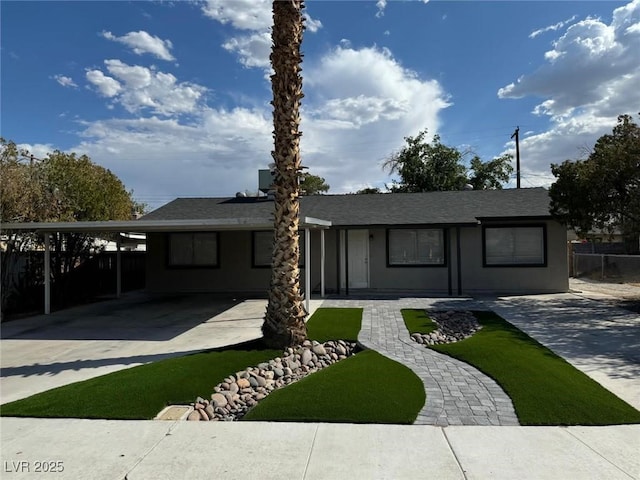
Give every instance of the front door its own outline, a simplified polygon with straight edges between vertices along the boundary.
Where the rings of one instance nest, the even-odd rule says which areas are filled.
[[[347,230],[348,238],[348,276],[349,288],[359,289],[369,287],[369,234],[368,230]]]

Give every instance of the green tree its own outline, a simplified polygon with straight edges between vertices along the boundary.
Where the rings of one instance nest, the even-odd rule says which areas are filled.
[[[458,149],[442,144],[439,135],[434,135],[430,144],[426,140],[427,130],[423,130],[416,137],[405,137],[406,146],[386,160],[382,167],[392,173],[398,173],[401,179],[392,183],[391,192],[420,192],[458,190],[465,189],[468,184],[475,189],[497,189],[502,188],[502,184],[508,180],[513,168],[510,163],[512,159],[511,155],[504,155],[484,163],[478,156],[474,156],[470,163],[470,168],[466,167],[463,162],[466,152],[462,153]]]
[[[301,175],[302,190],[302,194],[307,196],[310,195],[317,195],[325,193],[330,190],[330,185],[326,184],[325,178],[318,176],[306,172]]]
[[[307,338],[305,319],[306,313],[303,304],[299,281],[300,273],[298,265],[300,253],[299,244],[299,223],[301,159],[299,144],[301,134],[299,130],[300,118],[300,104],[303,96],[301,71],[302,55],[300,51],[304,27],[303,13],[304,0],[273,1],[272,51],[270,57],[273,73],[271,77],[273,99],[274,149],[272,155],[275,165],[274,188],[274,235],[271,276],[267,308],[262,328],[265,342],[274,349],[301,343]]]
[[[367,187],[357,191],[356,194],[378,194],[382,193],[379,187]]]
[[[112,172],[94,163],[85,155],[55,151],[41,160],[34,158],[29,152],[19,150],[14,143],[2,140],[0,160],[0,201],[2,222],[25,222],[123,220],[130,219],[145,206],[132,201],[132,192],[128,192],[122,183]],[[74,233],[59,233],[52,236],[52,274],[58,304],[66,302],[69,273],[94,253],[96,236],[108,239],[108,235],[93,235]],[[2,230],[6,240],[6,253],[3,257],[3,272],[9,272],[9,263],[17,257],[10,254],[42,247],[42,237],[22,232]],[[3,274],[3,287],[8,287],[8,276]],[[3,288],[3,302],[6,302],[5,292],[10,292],[10,288]]]
[[[510,154],[505,154],[484,163],[478,156],[474,156],[470,163],[470,168],[468,182],[474,190],[497,189],[502,189],[502,184],[508,182],[510,175],[513,171],[513,167],[511,163],[514,157]]]
[[[619,115],[618,121],[611,134],[605,134],[598,139],[586,160],[571,161],[567,160],[561,164],[552,164],[551,168],[556,180],[549,190],[551,201],[551,213],[559,220],[584,235],[595,228],[610,232],[618,230],[637,246],[640,230],[640,129],[630,115]]]

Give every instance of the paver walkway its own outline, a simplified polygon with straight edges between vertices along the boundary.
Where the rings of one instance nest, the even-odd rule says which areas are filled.
[[[336,299],[328,299],[323,303],[322,307],[354,307],[363,308],[362,328],[358,338],[363,345],[407,366],[424,382],[427,399],[425,405],[418,415],[415,424],[444,426],[453,425],[519,425],[511,400],[496,382],[468,364],[436,352],[411,340],[401,314],[401,309],[414,308],[457,309],[483,309],[477,303],[466,299],[455,299],[403,298],[398,300]]]

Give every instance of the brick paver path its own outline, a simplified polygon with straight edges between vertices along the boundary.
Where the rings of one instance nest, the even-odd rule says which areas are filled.
[[[340,299],[327,299],[321,307],[349,307],[363,308],[362,328],[358,338],[363,345],[407,366],[423,381],[427,397],[425,405],[419,413],[414,424],[443,426],[454,425],[519,425],[511,400],[496,382],[471,366],[418,344],[411,339],[401,316],[401,309],[410,308],[462,309],[484,309],[472,300],[456,299],[403,298],[398,300]]]

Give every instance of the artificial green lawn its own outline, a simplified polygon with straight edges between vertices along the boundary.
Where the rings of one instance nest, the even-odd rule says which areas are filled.
[[[363,310],[362,308],[318,308],[307,323],[307,334],[309,339],[323,343],[329,340],[334,340],[341,339],[347,341],[357,341],[357,337],[360,330]]]
[[[271,359],[281,354],[280,350],[266,349],[259,340],[181,357],[173,358],[135,367],[43,392],[24,399],[2,405],[0,409],[0,416],[128,419],[148,419],[153,417],[168,404],[188,404],[198,396],[207,394],[229,374]]]
[[[152,418],[167,404],[183,404],[212,391],[212,387],[230,374],[281,355],[280,350],[266,350],[258,340],[238,345],[161,361],[121,371],[47,391],[22,400],[2,405],[0,412],[4,416],[134,419]],[[252,419],[349,422],[394,423],[411,423],[424,403],[425,395],[421,381],[407,368],[372,351],[366,350],[272,394],[260,403],[260,409],[252,413]],[[307,325],[309,338],[321,342],[336,339],[355,341],[361,327],[362,309],[318,309]],[[378,387],[382,378],[386,380],[384,390]]]
[[[401,312],[403,318],[406,326],[410,333],[415,333],[428,334],[437,329],[437,326],[426,313],[425,309],[403,309]]]
[[[521,425],[602,425],[640,423],[640,412],[607,390],[548,349],[492,312],[473,312],[484,327],[473,336],[460,342],[430,347],[436,350],[468,363],[496,380],[511,398]]]
[[[313,374],[285,388],[273,392],[245,415],[242,420],[263,421],[297,421],[396,424],[412,424],[425,402],[425,391],[421,380],[408,368],[383,356],[373,350],[366,350]]]
[[[367,350],[343,360],[282,389],[273,392],[245,415],[242,420],[265,421],[297,421],[412,424],[425,402],[424,384],[410,369],[371,350]],[[309,338],[321,342],[338,339],[356,341],[361,327],[362,309],[328,308],[317,310],[307,324]]]

